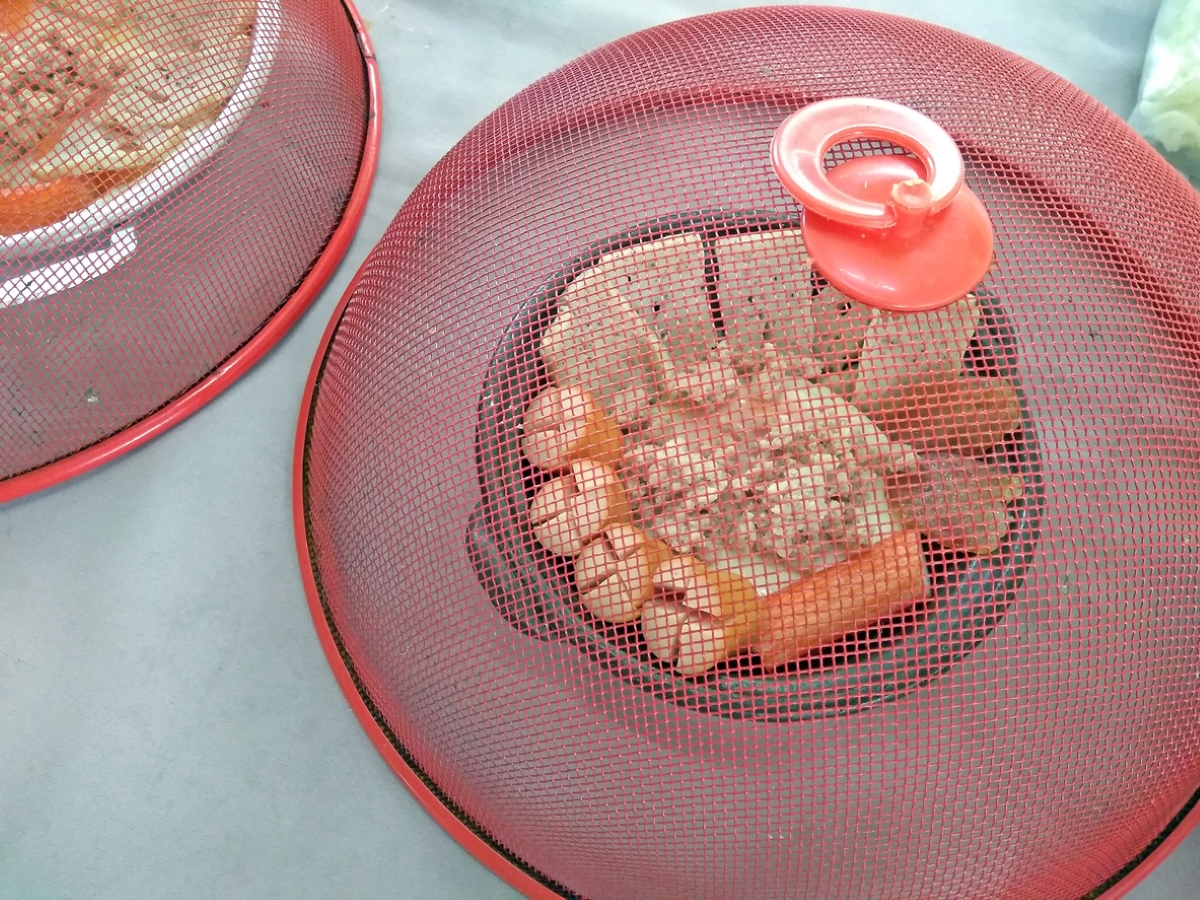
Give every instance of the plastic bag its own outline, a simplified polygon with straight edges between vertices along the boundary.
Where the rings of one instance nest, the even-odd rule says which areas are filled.
[[[1136,107],[1130,117],[1130,124],[1152,144],[1196,186],[1200,188],[1200,0],[1164,0],[1152,31]]]

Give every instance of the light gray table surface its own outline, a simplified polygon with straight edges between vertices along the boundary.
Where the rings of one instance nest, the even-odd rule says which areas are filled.
[[[296,564],[290,502],[292,440],[303,384],[321,332],[349,279],[421,176],[476,122],[522,87],[583,52],[638,29],[687,15],[747,4],[701,0],[424,0],[360,0],[380,61],[384,94],[383,150],[377,182],[358,236],[336,276],[293,332],[242,381],[185,423],[136,452],[73,482],[0,508],[0,900],[64,900],[162,898],[508,898],[516,895],[444,834],[412,799],[372,748],[335,684],[313,630]],[[1124,116],[1131,112],[1157,0],[878,0],[851,5],[914,16],[990,40],[1057,71]],[[1200,897],[1200,838],[1194,836],[1128,897],[1135,900]]]

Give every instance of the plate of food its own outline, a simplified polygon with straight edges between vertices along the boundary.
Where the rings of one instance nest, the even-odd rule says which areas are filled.
[[[4,57],[0,86],[0,238],[3,260],[14,261],[66,247],[125,223],[186,181],[230,139],[259,99],[272,67],[279,37],[280,15],[277,0],[167,0],[3,0],[0,4],[0,44]],[[137,248],[134,234],[122,234],[108,254],[90,254],[100,267]],[[77,275],[96,277],[96,266],[74,266]]]
[[[934,677],[987,637],[1023,578],[1037,536],[1041,490],[1037,445],[1016,374],[1015,343],[1000,299],[978,289],[940,310],[896,315],[858,303],[828,283],[811,264],[799,222],[764,213],[718,211],[665,217],[598,243],[554,274],[514,320],[496,353],[480,405],[476,452],[483,498],[467,532],[476,571],[507,621],[523,633],[574,644],[631,683],[693,709],[735,717],[774,721],[837,713],[899,696]]]

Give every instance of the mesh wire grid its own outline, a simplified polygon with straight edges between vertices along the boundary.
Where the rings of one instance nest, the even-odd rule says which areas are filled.
[[[1054,75],[996,47],[912,20],[836,9],[772,8],[702,16],[632,35],[563,67],[502,106],[446,156],[414,192],[348,292],[315,363],[297,441],[297,535],[315,617],[335,669],[376,741],[460,839],[486,844],[528,891],[592,898],[700,897],[1082,899],[1111,888],[1185,811],[1198,785],[1200,389],[1196,376],[1196,194],[1110,112]],[[806,261],[793,202],[770,171],[769,139],[783,118],[808,102],[839,95],[872,95],[918,108],[951,132],[996,229],[996,263],[977,290],[946,312],[898,323],[835,294]],[[844,144],[829,161],[897,149]]]
[[[41,487],[109,458],[181,418],[232,381],[274,342],[315,296],[346,247],[362,212],[373,171],[377,138],[373,61],[352,9],[340,3],[284,0],[111,0],[26,0],[5,5],[0,40],[3,49],[0,241],[0,499]]]

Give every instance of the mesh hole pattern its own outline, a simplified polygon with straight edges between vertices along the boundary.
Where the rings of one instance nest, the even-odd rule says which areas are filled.
[[[59,2],[33,0],[24,19],[5,26],[6,62],[0,100],[14,108],[0,148],[6,207],[0,222],[0,479],[14,479],[86,450],[141,422],[220,371],[280,312],[319,259],[344,216],[364,155],[369,103],[363,54],[350,13],[339,3],[278,0]],[[64,207],[45,201],[76,189],[86,192]],[[30,97],[51,98],[39,118]]]
[[[319,358],[301,457],[304,546],[322,616],[377,723],[458,817],[555,892],[597,900],[682,896],[917,900],[969,897],[1081,900],[1114,883],[1172,823],[1196,791],[1200,741],[1200,578],[1200,384],[1198,377],[1196,194],[1109,111],[1047,71],[991,45],[912,20],[844,10],[772,7],[700,17],[629,36],[558,70],[502,106],[461,142],[419,185],[366,263]],[[924,535],[919,558],[933,585],[924,597],[768,672],[748,649],[696,677],[644,652],[645,622],[606,624],[582,606],[577,561],[549,551],[532,527],[537,493],[562,473],[532,467],[521,451],[532,401],[549,386],[544,339],[594,270],[631,251],[674,259],[654,273],[623,262],[625,299],[662,327],[667,356],[719,369],[704,340],[679,337],[671,323],[710,329],[719,343],[737,332],[730,259],[778,272],[792,302],[808,303],[825,288],[798,255],[782,263],[757,249],[793,230],[798,210],[771,173],[768,148],[775,127],[803,104],[838,95],[869,95],[907,104],[934,118],[955,138],[996,232],[996,263],[975,292],[976,320],[953,362],[957,378],[1004,378],[1019,401],[1012,427],[982,455],[1016,479],[995,553],[953,555]],[[864,382],[870,335],[843,370]],[[895,416],[896,434],[918,434],[914,405]],[[845,147],[847,155],[895,148]]]

